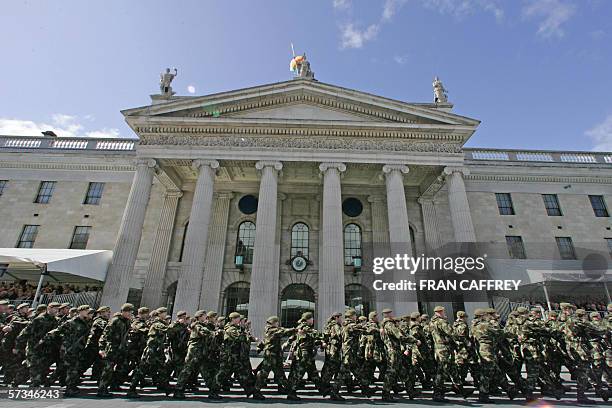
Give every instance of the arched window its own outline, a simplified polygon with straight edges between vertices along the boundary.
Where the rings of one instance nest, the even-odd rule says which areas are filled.
[[[294,327],[304,312],[315,312],[315,297],[313,289],[309,286],[305,284],[289,284],[283,291],[281,295],[281,325],[285,327]]]
[[[300,255],[307,259],[308,259],[309,255],[309,227],[304,223],[299,222],[293,225],[291,233],[291,258]]]
[[[364,286],[360,284],[350,284],[345,287],[345,302],[347,308],[353,308],[357,313],[359,315],[367,316],[371,310],[371,298],[369,290]]]
[[[345,265],[353,265],[354,258],[361,258],[362,254],[361,235],[361,228],[356,224],[352,223],[345,226],[344,231],[344,253]]]
[[[249,297],[250,285],[246,282],[235,282],[227,287],[224,298],[224,306],[225,316],[227,316],[233,312],[237,312],[245,316],[248,316]]]
[[[236,256],[243,256],[243,264],[252,264],[255,239],[256,227],[254,223],[250,221],[245,221],[240,224],[238,231],[237,241],[236,248]]]

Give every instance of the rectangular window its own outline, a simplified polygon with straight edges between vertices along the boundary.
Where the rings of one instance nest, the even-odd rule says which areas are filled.
[[[104,187],[104,183],[100,182],[90,182],[89,185],[84,202],[84,204],[93,205],[98,205],[101,199]]]
[[[575,251],[571,237],[556,237],[556,240],[560,255],[562,260],[573,260],[577,259]]]
[[[0,195],[1,197],[5,189],[8,182],[7,180],[0,180]]]
[[[605,239],[607,243],[608,248],[611,258],[612,256],[612,238],[605,238]]]
[[[49,202],[52,196],[56,181],[42,181],[40,185],[38,193],[36,198],[34,202],[39,203],[45,204]]]
[[[512,259],[526,259],[525,249],[524,246],[523,241],[521,236],[506,236],[507,247],[509,254]]]
[[[500,216],[501,215],[513,215],[515,214],[513,206],[512,198],[510,193],[497,193],[495,194]]]
[[[18,248],[32,248],[34,244],[38,231],[39,225],[24,225],[23,229],[18,242],[16,246]]]
[[[91,226],[76,226],[73,235],[71,243],[69,249],[86,249],[87,244],[91,230]]]
[[[542,195],[545,207],[549,216],[561,216],[562,214],[559,203],[558,198],[556,194],[544,194]]]
[[[596,217],[609,217],[609,216],[603,196],[599,195],[589,195],[589,197],[594,213]]]

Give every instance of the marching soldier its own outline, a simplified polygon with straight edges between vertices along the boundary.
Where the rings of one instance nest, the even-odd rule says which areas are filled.
[[[105,328],[99,342],[99,354],[103,360],[103,367],[97,394],[98,397],[109,397],[113,395],[109,393],[108,389],[120,374],[119,370],[127,357],[128,341],[128,334],[133,313],[134,307],[131,303],[125,303],[121,308],[121,313],[113,317]]]
[[[338,377],[342,363],[342,326],[341,313],[337,312],[330,316],[323,329],[323,336],[325,344],[325,358],[321,373],[321,381],[322,393],[324,396],[328,394],[332,385],[338,389],[337,383],[339,382]]]
[[[308,379],[314,382],[316,387],[321,390],[320,378],[315,364],[316,350],[322,344],[323,336],[314,329],[314,319],[311,312],[304,312],[298,323],[295,343],[295,350],[292,357],[292,362],[288,382],[288,391],[287,400],[300,400],[297,394],[298,388],[305,374],[308,374]]]
[[[23,303],[16,308],[16,313],[6,319],[6,325],[2,327],[1,331],[3,335],[0,342],[0,353],[3,357],[4,384],[8,385],[12,383],[15,387],[20,382],[26,380],[22,377],[27,376],[22,366],[25,355],[23,351],[16,348],[16,339],[22,331],[30,322],[28,318],[28,312],[29,304]]]
[[[258,368],[255,386],[256,391],[260,393],[261,390],[265,385],[270,372],[274,372],[274,381],[278,384],[279,390],[287,390],[287,381],[284,373],[283,364],[283,353],[281,345],[281,341],[283,337],[289,336],[294,334],[297,329],[291,328],[284,328],[279,326],[279,318],[276,316],[270,316],[266,322],[264,338],[262,343],[264,356],[262,361]]]
[[[84,352],[85,356],[85,362],[81,368],[81,372],[85,372],[91,365],[92,369],[91,379],[94,380],[99,381],[103,366],[101,357],[99,355],[99,340],[109,320],[111,311],[110,307],[106,306],[101,306],[96,310],[97,316],[94,318],[86,344]]]
[[[167,341],[171,355],[170,358],[168,370],[173,377],[178,377],[178,375],[182,370],[186,355],[188,346],[189,334],[189,317],[186,311],[179,311],[177,314],[177,320],[169,325],[167,336]]]

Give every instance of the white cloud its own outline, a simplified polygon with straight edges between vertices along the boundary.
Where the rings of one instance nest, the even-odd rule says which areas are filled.
[[[437,11],[442,14],[448,14],[457,18],[461,18],[474,13],[479,10],[483,10],[492,13],[498,22],[504,18],[504,11],[499,0],[463,0],[459,1],[455,0],[421,0],[422,4],[426,7]]]
[[[350,8],[351,4],[351,1],[349,0],[333,0],[333,7],[336,9],[340,9],[342,10]]]
[[[81,124],[76,116],[61,114],[53,114],[49,123],[9,118],[0,118],[0,135],[15,136],[41,136],[41,132],[49,130],[53,131],[58,137],[71,137],[116,138],[121,137],[117,128],[108,128],[88,130]]]
[[[402,65],[406,64],[408,61],[408,55],[404,54],[405,55],[395,55],[393,58],[394,61],[399,64]]]
[[[386,0],[384,4],[382,16],[382,20],[385,21],[390,20],[397,12],[406,2],[408,0]]]
[[[544,38],[556,37],[560,38],[566,34],[562,26],[575,14],[575,6],[561,0],[530,0],[527,5],[523,8],[523,17],[531,19],[540,19],[537,34]]]
[[[609,114],[604,121],[596,125],[592,128],[586,131],[585,135],[589,137],[593,140],[594,144],[593,151],[612,151],[612,114]]]
[[[343,26],[341,30],[341,48],[359,48],[363,47],[364,43],[371,40],[375,38],[378,33],[380,28],[379,24],[372,24],[363,30],[359,29],[352,23],[348,23]]]
[[[187,88],[188,93],[193,94],[195,94],[196,90],[195,86],[193,85],[188,85]]]

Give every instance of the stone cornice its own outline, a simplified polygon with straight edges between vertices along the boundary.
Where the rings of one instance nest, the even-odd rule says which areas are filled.
[[[39,170],[60,170],[83,171],[110,171],[133,172],[136,167],[135,165],[121,164],[99,164],[77,163],[53,162],[38,162],[16,161],[0,161],[0,168],[28,169]]]
[[[464,177],[466,180],[475,181],[523,182],[528,183],[534,182],[541,183],[583,183],[606,184],[612,184],[612,177],[574,176],[564,176],[542,175],[510,175],[498,174],[494,175],[484,174],[471,174]]]
[[[266,137],[214,136],[208,136],[160,134],[153,136],[149,135],[142,138],[141,145],[167,145],[188,146],[234,148],[238,149],[251,148],[276,149],[308,149],[331,150],[368,151],[395,151],[454,153],[461,153],[461,143],[457,142],[402,140],[377,140],[361,139],[353,136],[344,138],[336,137],[315,138],[311,137]]]

